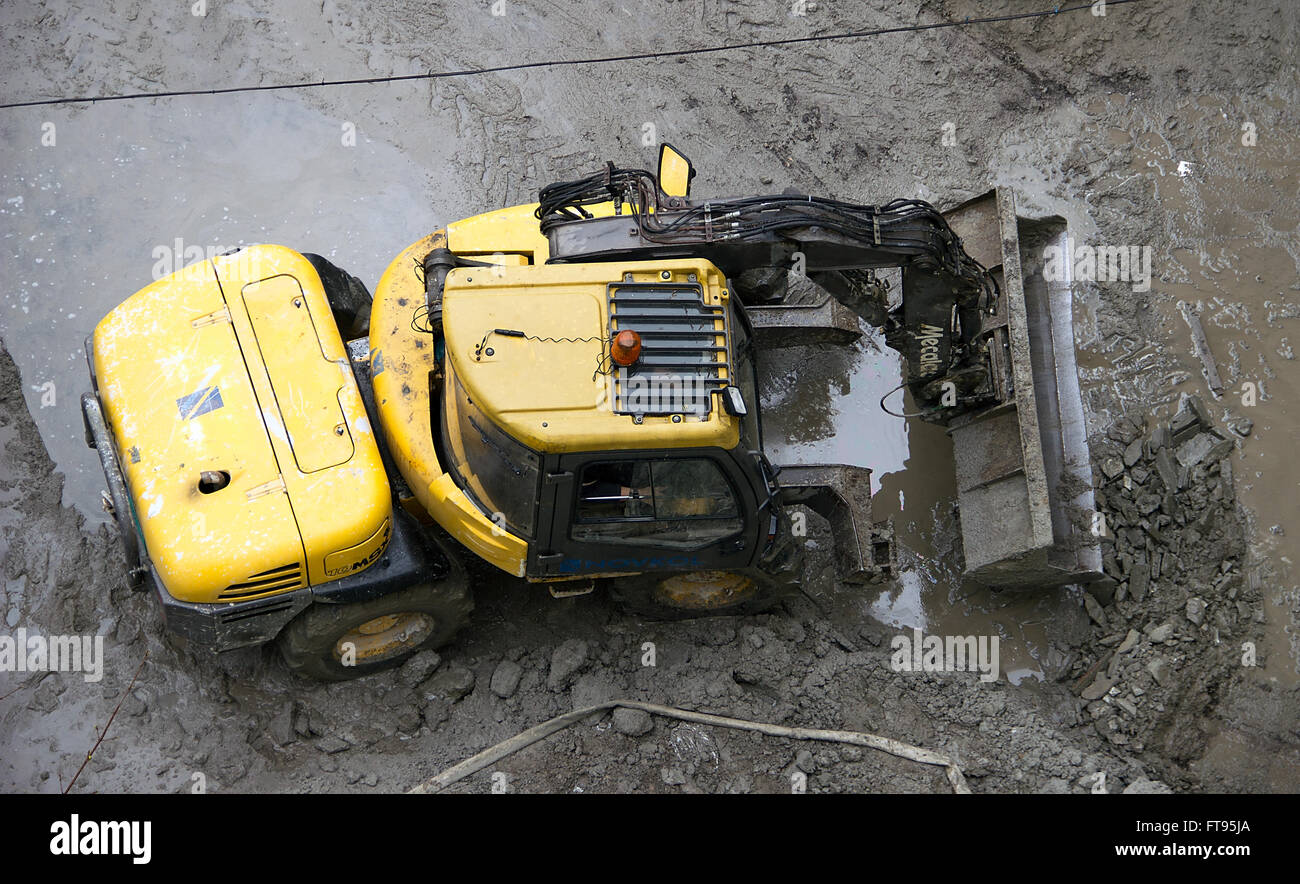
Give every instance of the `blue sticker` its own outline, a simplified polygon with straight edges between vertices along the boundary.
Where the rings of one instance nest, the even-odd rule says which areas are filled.
[[[177,399],[177,405],[183,419],[191,419],[223,407],[224,404],[218,386],[209,386]]]

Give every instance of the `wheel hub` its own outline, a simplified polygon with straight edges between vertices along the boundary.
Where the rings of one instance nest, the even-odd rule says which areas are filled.
[[[722,608],[751,599],[757,594],[758,586],[755,581],[744,575],[721,571],[702,571],[672,575],[659,582],[655,588],[654,595],[659,602],[675,608],[687,610],[712,610]]]
[[[363,623],[348,631],[336,643],[333,655],[341,661],[349,644],[354,648],[356,662],[377,662],[406,652],[424,642],[433,631],[435,624],[433,617],[424,612],[404,612],[379,616]]]

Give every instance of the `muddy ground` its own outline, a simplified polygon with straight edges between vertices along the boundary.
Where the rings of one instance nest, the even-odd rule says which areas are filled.
[[[784,724],[864,730],[953,754],[977,792],[1294,791],[1300,788],[1296,559],[1299,531],[1295,343],[1300,325],[1300,144],[1294,47],[1300,34],[1290,3],[1149,2],[1040,19],[658,61],[331,90],[0,111],[0,255],[0,506],[6,632],[104,635],[104,679],[0,672],[0,789],[47,792],[67,787],[138,670],[138,678],[75,791],[398,791],[553,714],[620,696]],[[874,401],[897,380],[897,361],[868,339],[848,352],[775,353],[765,366],[765,402],[782,460],[848,459],[877,469],[877,514],[898,526],[903,573],[887,588],[838,587],[824,565],[829,539],[816,523],[806,594],[769,615],[672,624],[638,621],[598,595],[561,601],[477,567],[475,619],[452,646],[382,676],[330,687],[292,677],[269,647],[210,657],[166,637],[155,604],[125,588],[114,535],[97,510],[98,465],[83,445],[75,398],[85,386],[79,342],[103,313],[147,281],[159,246],[270,241],[325,253],[372,285],[391,255],[435,225],[532,198],[541,184],[586,173],[605,160],[650,165],[646,125],[693,157],[701,195],[800,189],[866,202],[913,195],[950,207],[997,184],[1014,187],[1026,214],[1063,216],[1077,242],[1152,247],[1152,286],[1075,280],[1075,327],[1100,506],[1107,518],[1107,586],[1010,596],[963,585],[954,538],[950,446],[940,431],[883,417]],[[207,4],[205,17],[125,0],[107,5],[6,3],[0,10],[4,100],[391,74],[838,32],[1034,9],[1025,3],[809,3],[803,16],[780,2],[550,3],[455,3],[420,12],[396,0]],[[626,716],[596,716],[453,787],[526,791],[787,792],[802,771],[809,791],[947,791],[943,772],[883,754]],[[972,673],[894,673],[889,641],[914,625],[931,634],[1000,634],[1005,664],[995,684]],[[1203,375],[1179,301],[1198,310],[1222,381],[1217,395]]]

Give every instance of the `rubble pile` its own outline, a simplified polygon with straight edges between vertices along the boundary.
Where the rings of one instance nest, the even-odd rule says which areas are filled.
[[[1237,442],[1227,433],[1218,429],[1202,401],[1196,396],[1184,396],[1174,417],[1147,430],[1145,415],[1122,416],[1092,448],[1098,474],[1097,509],[1104,517],[1104,568],[1108,579],[1088,587],[1084,602],[1095,629],[1091,652],[1076,662],[1071,678],[1098,733],[1109,742],[1140,753],[1151,747],[1175,762],[1186,763],[1204,751],[1210,709],[1231,680],[1255,662],[1252,656],[1263,620],[1258,572],[1244,569],[1246,541],[1233,487],[1232,457]]]

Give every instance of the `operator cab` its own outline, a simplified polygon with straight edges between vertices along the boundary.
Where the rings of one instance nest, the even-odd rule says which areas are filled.
[[[547,580],[685,569],[728,570],[750,566],[768,540],[770,491],[763,471],[752,331],[720,272],[705,261],[685,260],[624,264],[459,268],[448,275],[443,304],[447,359],[439,411],[440,457],[458,486],[494,525],[527,541],[526,577]]]

